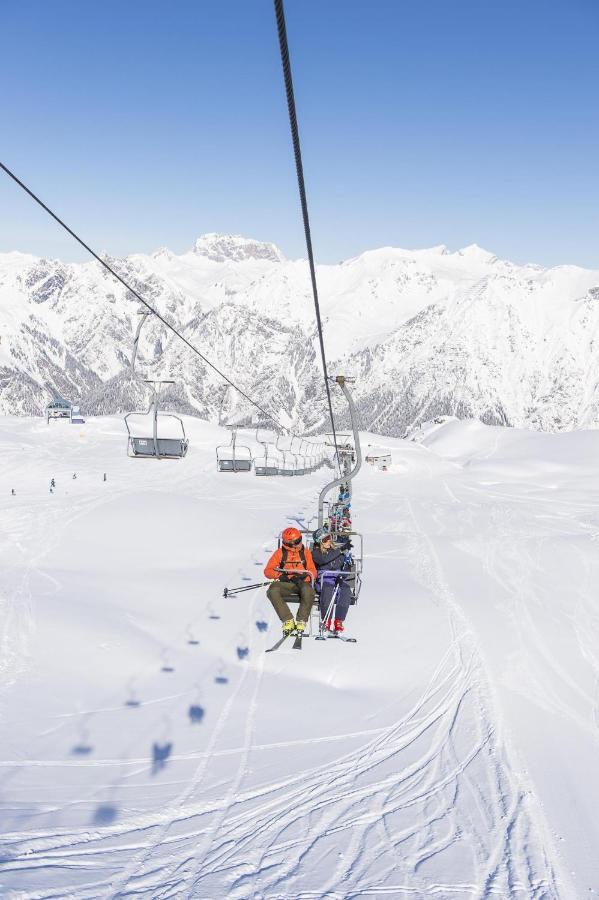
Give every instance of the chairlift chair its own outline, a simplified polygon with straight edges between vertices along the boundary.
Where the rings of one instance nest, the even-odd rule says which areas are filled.
[[[151,385],[152,395],[148,412],[133,412],[126,415],[124,420],[128,431],[128,455],[137,458],[174,459],[185,457],[188,449],[189,442],[186,436],[182,419],[174,414],[159,412],[159,396],[162,385],[176,383],[171,380],[156,380],[144,379],[145,383]],[[147,416],[152,414],[152,436],[138,436],[133,434],[128,420],[131,416]],[[179,424],[182,436],[174,437],[164,437],[158,435],[158,420],[175,419]]]
[[[217,468],[219,472],[247,472],[251,471],[252,465],[252,458],[250,448],[244,445],[237,445],[236,439],[238,426],[225,426],[231,429],[231,441],[229,445],[220,445],[216,449]]]
[[[290,450],[286,448],[286,450],[279,446],[279,442],[284,435],[278,433],[275,445],[276,450],[281,454],[281,464],[279,468],[279,475],[284,476],[291,476],[295,475],[295,467],[289,459]]]
[[[264,456],[254,459],[254,474],[257,476],[271,476],[279,474],[279,468],[276,458],[272,452],[269,457],[268,446],[270,442],[266,439],[261,439],[259,434],[261,426],[259,423],[256,428],[256,442],[261,444],[264,449]]]
[[[294,474],[299,476],[305,474],[305,458],[301,464],[300,461],[302,441],[294,435],[291,441],[290,452],[294,459],[294,466],[295,470]],[[293,448],[293,441],[296,439],[300,441],[299,450],[294,452]]]
[[[358,600],[362,584],[363,554],[363,538],[361,533],[354,531],[343,533],[343,537],[349,537],[353,545],[351,552],[352,561],[350,567],[346,570],[334,573],[329,570],[326,574],[341,574],[350,588],[352,595],[351,605],[355,605]],[[311,532],[307,530],[302,530],[302,534],[311,537]],[[312,540],[309,540],[309,549],[312,550],[314,545]],[[332,533],[334,540],[337,535]]]

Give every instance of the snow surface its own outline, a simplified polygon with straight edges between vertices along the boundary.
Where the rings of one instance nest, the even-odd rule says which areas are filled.
[[[214,448],[225,432],[196,419],[185,419],[192,443],[186,460],[158,462],[126,458],[123,422],[110,417],[76,425],[6,417],[0,420],[0,648],[1,806],[0,895],[4,898],[216,898],[290,900],[362,898],[582,898],[599,891],[597,750],[599,741],[598,475],[599,433],[538,434],[451,420],[417,429],[413,441],[384,440],[394,459],[388,473],[365,467],[355,484],[354,523],[365,537],[364,588],[347,621],[358,644],[306,640],[300,654],[288,646],[265,656],[279,631],[263,588],[223,600],[222,587],[262,581],[262,567],[284,525],[312,523],[324,472],[294,480],[215,473]],[[365,433],[364,446],[378,439]]]

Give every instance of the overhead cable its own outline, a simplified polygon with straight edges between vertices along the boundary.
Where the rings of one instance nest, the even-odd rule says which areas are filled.
[[[324,379],[334,442],[338,465],[341,469],[327,367],[317,285],[304,177],[299,132],[293,86],[291,67],[284,11],[283,0],[274,0],[274,4],[285,85],[289,118],[301,206],[312,288]]]

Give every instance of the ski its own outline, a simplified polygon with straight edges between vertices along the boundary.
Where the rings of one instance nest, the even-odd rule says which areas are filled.
[[[265,652],[272,652],[280,648],[282,644],[286,641],[290,634],[284,634],[271,648],[267,648]]]
[[[330,634],[326,636],[329,639],[333,639],[340,640],[346,642],[357,643],[357,638],[349,637],[338,634]]]
[[[303,634],[297,634],[294,641],[293,645],[293,649],[297,650],[301,650],[302,648],[302,640]]]

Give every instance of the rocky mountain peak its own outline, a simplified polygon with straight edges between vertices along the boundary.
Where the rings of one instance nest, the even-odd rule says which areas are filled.
[[[233,261],[238,262],[250,260],[266,260],[272,262],[284,262],[284,257],[280,250],[272,243],[262,242],[239,235],[233,235],[213,233],[208,233],[199,237],[195,242],[193,252],[217,262]]]

